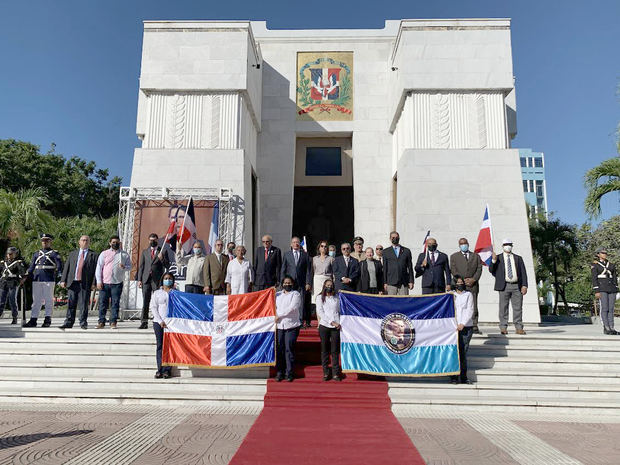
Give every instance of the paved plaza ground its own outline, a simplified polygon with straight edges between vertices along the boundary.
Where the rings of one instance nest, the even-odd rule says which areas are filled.
[[[142,465],[173,464],[225,464],[229,462],[260,412],[259,408],[211,407],[187,407],[167,408],[151,406],[66,405],[13,405],[1,404],[0,409],[0,464],[138,464]],[[617,439],[620,432],[620,416],[591,417],[565,415],[510,413],[460,414],[456,411],[411,407],[399,413],[399,420],[428,465],[468,464],[472,465],[529,464],[617,464],[620,450]],[[274,448],[278,446],[274,437]]]

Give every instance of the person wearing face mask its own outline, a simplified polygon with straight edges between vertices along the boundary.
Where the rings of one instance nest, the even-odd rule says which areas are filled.
[[[235,242],[234,242],[230,241],[232,242],[228,242],[227,247],[226,245],[229,261],[232,261],[236,256],[235,249],[236,251],[236,246]]]
[[[40,235],[41,245],[41,249],[34,253],[29,267],[26,274],[21,280],[22,286],[28,278],[32,278],[32,294],[33,300],[31,310],[31,319],[23,326],[28,327],[36,327],[39,313],[43,304],[45,305],[45,317],[44,322],[41,327],[50,327],[53,308],[54,290],[57,276],[61,273],[63,267],[59,253],[51,248],[51,244],[53,239],[52,235],[44,233]]]
[[[328,382],[330,378],[336,381],[341,381],[340,362],[340,328],[339,300],[334,286],[334,282],[331,279],[324,282],[321,294],[317,298],[316,303],[317,315],[320,319],[319,328],[319,333],[321,341],[321,357],[323,372],[323,380]],[[330,368],[330,353],[331,355],[331,371]]]
[[[373,258],[373,247],[367,247],[365,251],[365,260],[359,263],[360,271],[360,278],[358,282],[358,292],[373,294],[383,294],[383,269],[381,263]]]
[[[390,240],[392,246],[383,250],[383,254],[384,292],[389,295],[407,295],[414,285],[414,272],[412,264],[412,255],[410,249],[400,245],[400,237],[397,231],[390,232]]]
[[[182,249],[179,249],[176,254],[176,263],[179,265],[183,265],[187,266],[186,273],[186,277],[184,291],[188,293],[204,294],[205,281],[204,280],[204,270],[206,257],[203,250],[202,243],[199,241],[195,241],[192,248],[192,253],[182,257]]]
[[[160,282],[164,272],[169,268],[170,264],[167,254],[163,251],[162,247],[158,245],[158,235],[155,233],[151,233],[148,238],[149,242],[149,246],[142,252],[136,277],[138,283],[138,287],[142,289],[143,299],[143,307],[141,317],[141,324],[138,329],[147,329],[150,304],[152,293],[159,288]]]
[[[330,244],[328,248],[328,255],[333,258],[335,258],[336,257],[337,249],[336,245],[332,244]]]
[[[307,252],[303,250],[299,237],[293,236],[290,243],[291,249],[283,254],[282,264],[280,276],[291,276],[294,280],[294,289],[300,292],[302,303],[302,322],[304,328],[310,326],[311,312],[306,300],[306,293],[311,292],[312,282],[312,262]]]
[[[288,382],[292,382],[294,378],[295,345],[299,332],[301,323],[300,316],[302,306],[301,295],[298,291],[294,290],[294,282],[293,278],[289,276],[285,276],[282,283],[282,290],[276,293],[276,369],[277,371],[275,380],[279,382],[286,377]]]
[[[102,329],[105,327],[106,317],[109,301],[111,301],[110,327],[116,330],[124,277],[125,273],[130,271],[131,267],[131,262],[129,254],[121,249],[121,244],[119,236],[113,234],[109,241],[110,248],[102,252],[98,257],[95,275],[99,294],[99,318],[97,329]]]
[[[455,281],[454,276],[458,275],[462,277],[468,291],[471,292],[474,304],[473,325],[473,330],[474,334],[481,334],[478,328],[478,307],[477,303],[479,290],[478,282],[482,273],[482,262],[479,255],[470,250],[467,238],[460,238],[458,244],[460,250],[454,253],[450,256],[450,269],[453,274],[453,285]]]
[[[467,375],[467,362],[466,355],[473,332],[473,319],[474,309],[473,296],[471,292],[467,290],[464,279],[459,275],[454,275],[455,291],[455,315],[457,323],[459,349],[460,369],[461,367],[460,376],[451,376],[451,384],[472,384]]]
[[[591,266],[591,271],[592,283],[596,298],[600,303],[600,312],[601,318],[604,328],[604,334],[609,335],[616,335],[620,334],[614,328],[614,307],[618,290],[617,279],[617,273],[615,265],[608,261],[607,248],[600,247],[596,249],[597,259]]]
[[[155,291],[150,302],[150,310],[153,316],[153,325],[156,341],[156,351],[157,371],[154,377],[158,379],[161,378],[167,379],[171,377],[171,367],[162,367],[162,353],[164,334],[164,329],[167,327],[165,321],[168,316],[168,306],[169,292],[174,289],[174,283],[175,279],[172,273],[166,272],[162,277],[162,284],[161,288]]]
[[[436,239],[429,237],[426,242],[427,250],[419,255],[415,267],[416,277],[422,276],[422,294],[431,294],[447,292],[451,290],[451,274],[448,256],[444,253],[437,250],[437,243]]]
[[[513,245],[512,240],[505,238],[502,242],[503,252],[498,255],[494,252],[492,254],[492,261],[489,267],[489,271],[495,278],[495,284],[494,289],[499,292],[499,325],[501,334],[507,335],[507,331],[509,312],[509,306],[512,302],[513,316],[513,320],[517,334],[522,335],[526,334],[523,328],[522,317],[522,310],[523,296],[527,293],[528,283],[527,274],[524,262],[521,256],[512,253]]]

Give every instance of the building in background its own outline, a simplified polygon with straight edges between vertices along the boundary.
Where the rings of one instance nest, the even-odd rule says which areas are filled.
[[[530,149],[519,149],[520,163],[523,181],[523,188],[525,200],[529,207],[529,217],[532,218],[543,212],[547,218],[548,212],[545,175],[544,166],[544,154],[541,152],[535,152]]]

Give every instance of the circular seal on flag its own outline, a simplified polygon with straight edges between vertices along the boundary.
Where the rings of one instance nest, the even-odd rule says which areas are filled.
[[[383,318],[381,326],[381,336],[384,343],[389,350],[396,354],[403,354],[409,352],[415,341],[415,330],[412,321],[406,315],[399,313],[393,313]]]
[[[225,326],[222,324],[216,324],[215,329],[215,333],[219,335],[223,334],[225,331]]]

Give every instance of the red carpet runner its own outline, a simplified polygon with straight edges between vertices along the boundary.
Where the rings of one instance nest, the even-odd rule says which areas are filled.
[[[320,344],[317,328],[301,331],[297,344],[297,377],[294,382],[268,380],[264,408],[230,463],[234,465],[313,465],[327,463],[341,465],[383,464],[416,465],[425,463],[398,421],[391,412],[387,383],[380,378],[360,377],[350,374],[340,383],[333,381],[323,382],[320,361]]]

